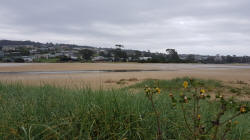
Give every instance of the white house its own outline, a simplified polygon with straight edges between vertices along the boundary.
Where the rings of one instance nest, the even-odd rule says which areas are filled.
[[[15,51],[16,50],[16,46],[6,45],[8,46],[3,46],[2,49],[2,51]]]
[[[214,61],[219,62],[223,61],[222,60],[222,56],[221,56],[218,54],[217,54],[214,59]]]
[[[44,59],[48,59],[50,55],[51,54],[37,54],[33,56],[35,57],[33,58],[37,59],[44,58]]]
[[[152,59],[152,57],[139,57],[139,60],[143,61],[141,60],[147,61]]]
[[[25,62],[32,62],[33,61],[33,57],[29,56],[24,56],[22,57]]]
[[[92,57],[92,61],[106,61],[108,59],[102,56],[97,56],[93,58]]]

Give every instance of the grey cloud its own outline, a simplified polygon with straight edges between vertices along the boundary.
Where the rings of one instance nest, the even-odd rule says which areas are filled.
[[[165,48],[176,48],[180,53],[223,54],[227,54],[250,55],[250,45],[250,0],[186,0],[128,0],[124,1],[112,0],[75,0],[71,1],[67,0],[45,0],[41,1],[27,0],[8,0],[0,2],[0,18],[2,19],[0,23],[0,38],[21,40],[26,39],[45,42],[49,41],[67,43],[71,43],[87,45],[94,45],[100,47],[111,47],[116,43],[122,43],[128,48],[157,51],[164,52]]]

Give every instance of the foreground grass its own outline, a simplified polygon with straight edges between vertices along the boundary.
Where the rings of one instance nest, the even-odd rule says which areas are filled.
[[[104,91],[106,90],[93,91],[87,88],[83,89],[70,89],[58,88],[46,85],[41,87],[25,86],[21,84],[0,84],[0,139],[26,139],[30,140],[49,139],[121,139],[156,139],[157,127],[153,110],[143,91],[144,86],[157,84],[162,89],[162,93],[155,97],[155,104],[157,109],[160,113],[161,128],[163,131],[163,139],[177,139],[184,140],[188,134],[188,130],[183,126],[184,122],[182,113],[178,107],[173,109],[171,99],[167,96],[170,92],[174,94],[179,94],[181,86],[185,78],[167,81],[159,81],[149,80],[123,89]],[[246,114],[237,118],[238,124],[232,128],[232,132],[227,135],[226,139],[239,140],[243,140],[250,139],[250,115]],[[208,101],[201,104],[203,118],[212,118],[218,111],[218,105],[213,101]],[[207,81],[195,79],[204,83],[204,88],[211,92],[221,92],[223,86],[220,82],[209,80]],[[233,110],[226,113],[225,119],[236,111]]]

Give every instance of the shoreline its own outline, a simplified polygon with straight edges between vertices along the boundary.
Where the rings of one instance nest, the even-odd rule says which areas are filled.
[[[219,80],[227,83],[231,83],[237,81],[242,81],[246,83],[250,84],[250,65],[207,64],[170,64],[140,63],[75,63],[27,63],[23,63],[26,65],[10,65],[6,66],[0,64],[0,72],[20,72],[20,74],[1,74],[0,81],[5,82],[21,82],[25,84],[32,85],[38,85],[42,83],[55,85],[62,86],[78,86],[87,85],[95,89],[102,87],[105,88],[117,88],[126,86],[142,81],[146,79],[158,79],[167,80],[180,77],[191,77],[205,79],[210,79]],[[91,71],[89,70],[98,71],[102,71],[113,70],[118,72],[100,72],[78,73],[71,73],[66,71]],[[122,84],[116,84],[123,79],[138,79],[133,81],[128,81]],[[30,72],[29,71],[40,72],[42,73],[27,74],[21,72]],[[56,71],[65,71],[65,73],[56,73]],[[126,72],[119,72],[119,70],[129,70]],[[135,70],[146,70],[144,71],[139,71],[135,72]],[[52,71],[52,74],[45,73]],[[151,70],[160,70],[158,71],[149,71]]]

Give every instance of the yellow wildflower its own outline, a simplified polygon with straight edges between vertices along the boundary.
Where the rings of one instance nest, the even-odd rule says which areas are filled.
[[[188,87],[188,83],[189,82],[185,81],[183,83],[184,88],[187,88]]]
[[[240,123],[238,121],[234,121],[235,126],[236,125]]]
[[[161,91],[160,88],[155,88],[156,91],[159,95]]]
[[[203,93],[204,95],[205,91],[204,88],[203,90],[202,88],[200,91],[201,95]]]
[[[152,89],[148,87],[144,87],[146,88],[144,89],[146,93],[149,93],[151,90]]]
[[[247,112],[246,111],[246,110],[245,106],[241,106],[240,108],[240,112],[243,113]]]
[[[198,121],[199,120],[201,119],[201,115],[199,113],[197,116]]]

